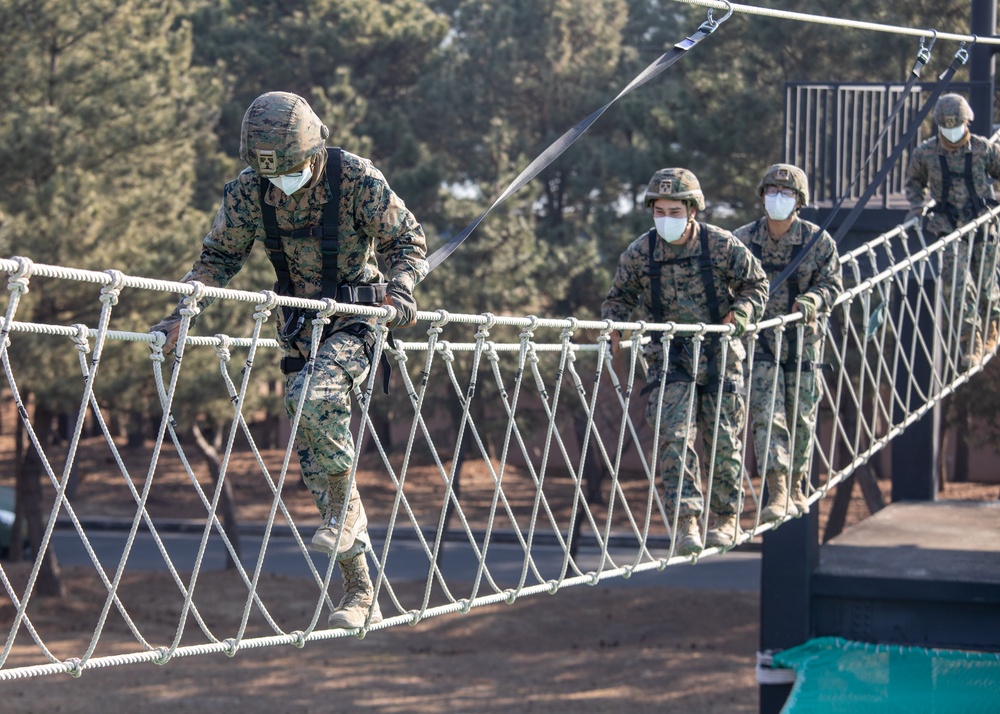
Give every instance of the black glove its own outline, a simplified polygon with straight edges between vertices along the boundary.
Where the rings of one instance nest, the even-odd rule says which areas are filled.
[[[408,327],[415,324],[416,318],[417,306],[414,298],[410,292],[397,284],[390,283],[387,289],[387,297],[391,297],[392,303],[397,312],[396,316],[387,326],[391,329],[398,327]]]

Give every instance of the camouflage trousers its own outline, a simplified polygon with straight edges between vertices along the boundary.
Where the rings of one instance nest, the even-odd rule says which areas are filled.
[[[796,391],[797,373],[769,361],[757,360],[753,365],[749,401],[750,423],[758,472],[765,476],[785,478],[790,472],[795,476],[808,476],[812,441],[822,389],[822,381],[818,372],[802,370]],[[794,426],[794,448],[791,444]]]
[[[977,327],[982,331],[989,321],[1000,319],[1000,289],[997,278],[998,247],[995,231],[988,231],[985,241],[982,230],[976,233],[974,244],[968,235],[945,248],[941,257],[942,273],[940,282],[943,289],[945,313],[953,325],[960,325],[959,335],[964,338],[971,336]],[[961,296],[960,302],[952,296]]]
[[[704,509],[701,469],[697,447],[699,437],[706,458],[711,458],[717,411],[719,415],[718,435],[714,443],[715,450],[710,497],[710,511],[717,516],[728,516],[737,512],[741,495],[742,457],[742,431],[745,421],[745,407],[742,395],[727,391],[722,394],[721,410],[717,410],[718,394],[715,387],[703,388],[695,393],[693,414],[689,414],[689,400],[694,384],[682,382],[665,384],[660,416],[659,441],[661,477],[664,485],[664,498],[668,516],[672,519],[674,507],[678,508],[680,517],[690,516],[701,517]],[[646,406],[646,423],[655,428],[660,392],[658,387],[651,394]]]
[[[312,494],[320,513],[324,512],[327,495],[328,475],[350,470],[355,454],[353,436],[351,432],[351,393],[354,386],[362,382],[368,374],[370,362],[362,339],[345,331],[337,331],[320,345],[312,374],[306,387],[307,370],[286,375],[286,389],[285,404],[289,418],[293,420],[304,389],[306,390],[295,440],[303,480]]]

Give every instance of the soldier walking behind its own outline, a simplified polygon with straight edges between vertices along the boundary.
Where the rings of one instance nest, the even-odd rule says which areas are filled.
[[[735,230],[734,234],[760,261],[775,292],[769,296],[763,320],[801,311],[804,317],[802,348],[799,355],[796,330],[786,330],[778,350],[774,327],[759,332],[750,381],[749,411],[757,465],[766,481],[769,501],[761,511],[762,522],[778,521],[788,514],[796,517],[808,512],[808,500],[803,488],[808,481],[812,440],[822,388],[820,369],[823,332],[816,315],[829,311],[843,290],[840,262],[835,243],[825,230],[790,277],[775,288],[775,280],[812,240],[820,227],[798,217],[799,209],[808,205],[809,194],[806,176],[800,168],[787,164],[775,164],[766,171],[757,188],[766,215]]]
[[[904,192],[911,207],[906,219],[926,214],[925,231],[936,240],[952,232],[997,204],[991,179],[1000,179],[1000,148],[986,138],[971,133],[968,126],[975,116],[966,99],[959,94],[944,94],[937,100],[933,116],[938,129],[937,134],[919,145],[908,163]],[[992,227],[985,233],[977,231],[962,238],[954,251],[949,249],[943,252],[941,283],[944,291],[946,309],[954,311],[955,319],[962,313],[959,329],[964,364],[975,363],[981,359],[984,331],[987,351],[994,350],[1000,335],[1000,289],[997,284],[997,233]],[[928,192],[935,204],[928,208],[925,204]],[[982,284],[976,286],[981,269],[983,273]]]
[[[427,272],[425,237],[421,226],[370,161],[325,144],[329,133],[303,97],[284,92],[269,92],[258,97],[246,111],[241,128],[240,156],[249,166],[224,188],[222,204],[203,245],[201,254],[183,280],[224,288],[245,264],[256,242],[261,242],[276,271],[278,295],[309,299],[332,298],[341,303],[393,306],[398,313],[390,327],[413,325],[417,307],[411,292]],[[351,392],[369,374],[375,342],[373,317],[336,315],[324,330],[307,389],[295,441],[303,478],[323,518],[310,547],[335,557],[343,573],[345,595],[328,619],[331,628],[362,627],[370,610],[373,624],[382,620],[365,556],[370,546],[365,512],[357,489],[349,478],[355,450],[350,430]],[[292,418],[305,386],[315,312],[284,307],[277,335],[282,348],[286,411]],[[165,352],[175,347],[182,319],[180,302],[174,312],[151,329],[166,334]],[[376,261],[376,251],[384,257],[389,275],[386,284]],[[199,306],[204,309],[212,300],[203,298]]]

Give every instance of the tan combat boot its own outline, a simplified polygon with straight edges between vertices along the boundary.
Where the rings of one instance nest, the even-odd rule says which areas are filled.
[[[809,502],[807,494],[805,493],[806,479],[803,474],[799,474],[792,477],[792,481],[789,500],[789,513],[797,518],[809,513]]]
[[[677,527],[675,555],[687,556],[699,553],[703,548],[699,525],[698,518],[694,516],[680,516]]]
[[[996,349],[998,341],[1000,341],[1000,319],[994,319],[989,322],[987,330],[987,336],[984,345],[984,350],[986,354],[992,354]]]
[[[337,560],[345,560],[365,551],[371,545],[367,533],[367,518],[357,488],[351,489],[343,524],[343,534],[338,538],[341,527],[340,521],[350,483],[349,470],[329,476],[327,494],[322,523],[313,536],[311,543],[311,549],[336,556]]]
[[[789,503],[786,479],[780,475],[767,475],[766,480],[768,495],[767,505],[760,512],[760,522],[765,523],[780,521],[788,515],[797,516],[795,506]]]
[[[383,620],[378,604],[375,600],[373,587],[365,554],[361,553],[352,558],[339,563],[343,576],[344,596],[328,618],[329,628],[359,628],[364,626],[370,610],[371,614],[370,624],[377,624]]]
[[[738,520],[736,514],[730,514],[722,516],[716,515],[714,526],[707,532],[705,543],[705,548],[729,548],[736,544],[738,533]]]
[[[961,354],[960,365],[962,369],[967,369],[981,364],[983,356],[983,343],[982,334],[977,328],[972,336],[963,336],[961,340]]]

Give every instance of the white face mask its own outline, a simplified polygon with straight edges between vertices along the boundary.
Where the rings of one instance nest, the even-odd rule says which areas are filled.
[[[297,191],[301,189],[312,177],[311,167],[307,166],[304,170],[291,174],[281,175],[268,179],[284,193],[289,196],[293,195]]]
[[[669,243],[674,243],[679,241],[684,233],[688,223],[688,218],[676,218],[664,216],[665,217],[654,217],[654,223],[657,233],[661,238]]]
[[[964,136],[966,132],[966,125],[961,125],[956,127],[950,128],[939,127],[939,130],[943,137],[951,143],[958,143]]]
[[[791,215],[795,208],[797,203],[797,197],[786,197],[779,194],[774,196],[766,195],[764,198],[764,204],[766,213],[772,220],[779,221],[785,220]]]

